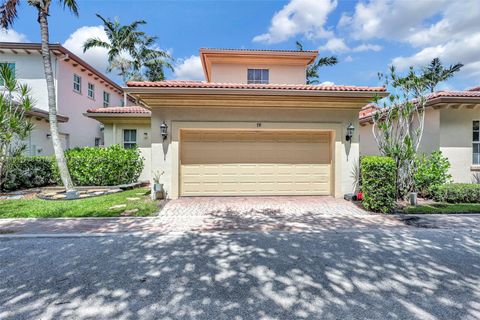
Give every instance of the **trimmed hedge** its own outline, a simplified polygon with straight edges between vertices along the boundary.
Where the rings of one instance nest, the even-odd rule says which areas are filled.
[[[367,210],[384,213],[391,213],[395,206],[396,194],[396,165],[393,159],[389,157],[371,156],[366,156],[361,159],[362,190],[363,194],[363,204]]]
[[[74,185],[79,186],[103,186],[125,184],[136,182],[144,166],[143,160],[138,149],[125,149],[118,145],[114,145],[105,148],[91,147],[77,148],[66,150],[65,155],[67,163]],[[57,174],[57,182],[61,184],[58,173]]]
[[[480,203],[480,184],[453,183],[449,183],[451,184],[447,184],[436,186],[430,187],[430,192],[434,200],[439,202],[460,203]]]
[[[2,184],[1,189],[4,191],[12,191],[21,189],[41,187],[56,183],[54,174],[56,165],[54,158],[50,157],[38,157],[40,156],[30,157],[21,156],[9,158],[7,161],[4,170],[4,174],[2,178]]]

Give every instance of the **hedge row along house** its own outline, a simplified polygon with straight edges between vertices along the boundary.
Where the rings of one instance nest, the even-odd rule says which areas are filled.
[[[59,44],[50,44],[55,82],[59,128],[64,149],[76,147],[103,145],[103,127],[97,121],[81,116],[89,108],[101,105],[107,107],[111,105],[122,105],[124,100],[122,88],[82,59]],[[27,147],[26,155],[37,156],[53,155],[53,148],[50,136],[50,126],[48,122],[48,107],[47,86],[43,66],[40,43],[14,43],[0,42],[0,63],[8,65],[14,72],[20,83],[27,84],[31,90],[31,95],[35,102],[35,107],[28,113],[34,124],[34,129],[25,143]]]
[[[319,54],[315,51],[218,49],[200,49],[200,55],[206,81],[128,82],[125,92],[137,101],[138,106],[128,107],[92,108],[85,113],[87,117],[101,122],[105,127],[105,145],[120,143],[126,147],[138,146],[143,154],[146,162],[142,177],[151,180],[154,172],[164,172],[162,182],[169,198],[185,196],[256,195],[331,195],[340,197],[353,190],[354,178],[351,173],[359,159],[359,112],[375,95],[386,96],[386,90],[382,87],[306,85],[306,69]]]
[[[480,86],[464,91],[439,91],[428,95],[425,113],[425,120],[423,137],[420,146],[419,152],[429,154],[435,151],[441,151],[448,159],[451,165],[449,172],[455,182],[470,183],[475,173],[480,173]],[[368,104],[360,113],[360,155],[378,155],[379,151],[372,132],[372,113],[374,109]]]

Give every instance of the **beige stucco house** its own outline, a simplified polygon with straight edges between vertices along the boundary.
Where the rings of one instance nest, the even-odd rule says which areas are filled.
[[[386,95],[384,87],[324,86],[306,85],[306,67],[317,58],[318,51],[202,49],[200,53],[206,81],[129,82],[125,91],[136,100],[139,107],[89,109],[85,116],[96,119],[105,125],[105,145],[118,143],[128,147],[135,143],[144,155],[146,166],[141,178],[152,179],[152,172],[163,171],[162,181],[169,199],[181,196],[254,195],[331,195],[340,197],[352,190],[354,179],[351,172],[359,157],[358,111],[376,94]],[[351,138],[346,136],[350,123],[356,129]]]
[[[450,172],[454,181],[468,183],[472,182],[473,174],[480,171],[480,129],[480,87],[464,91],[441,91],[430,94],[427,98],[425,117],[424,132],[419,151],[425,154],[429,154],[434,151],[441,151],[449,160],[451,165]],[[371,107],[367,106],[360,113],[360,155],[378,155],[379,151],[372,132]]]

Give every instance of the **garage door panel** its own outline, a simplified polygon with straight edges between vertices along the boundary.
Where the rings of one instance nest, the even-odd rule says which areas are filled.
[[[203,131],[195,132],[189,132],[181,135],[180,191],[183,196],[217,195],[330,195],[331,168],[330,135],[325,132],[207,132]]]

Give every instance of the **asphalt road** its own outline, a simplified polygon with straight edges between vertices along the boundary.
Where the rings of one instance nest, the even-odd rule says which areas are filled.
[[[471,230],[399,229],[391,230],[350,231],[313,233],[287,233],[187,234],[164,236],[131,236],[0,239],[0,319],[383,319],[480,319],[480,233]]]

